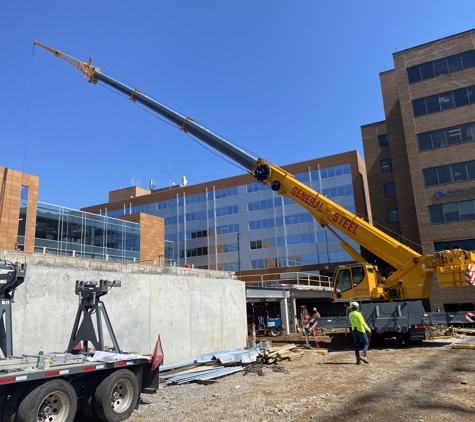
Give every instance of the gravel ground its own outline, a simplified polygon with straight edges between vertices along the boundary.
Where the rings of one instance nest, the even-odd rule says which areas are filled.
[[[300,358],[271,365],[250,364],[246,368],[254,372],[240,372],[226,376],[209,385],[191,383],[180,385],[162,386],[157,394],[141,396],[144,402],[128,421],[134,422],[187,421],[241,421],[277,422],[282,421],[347,421],[355,418],[361,421],[413,421],[420,422],[455,421],[466,422],[475,419],[475,404],[473,398],[473,386],[475,382],[475,350],[452,349],[452,343],[475,343],[475,337],[463,336],[457,339],[426,341],[421,345],[413,347],[402,345],[393,340],[383,343],[381,347],[371,347],[368,356],[371,363],[356,365],[352,345],[343,334],[334,334],[319,344],[330,351],[326,356],[308,351]],[[302,335],[288,338],[273,338],[273,346],[293,343],[300,346],[303,342]],[[77,422],[84,422],[84,419],[77,418]]]

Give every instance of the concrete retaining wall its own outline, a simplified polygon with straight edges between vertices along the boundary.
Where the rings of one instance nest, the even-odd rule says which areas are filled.
[[[36,354],[41,350],[48,352],[64,352],[68,346],[79,303],[79,296],[74,293],[76,280],[121,280],[122,287],[112,288],[101,299],[104,303],[120,348],[123,352],[152,353],[158,334],[160,334],[166,363],[170,363],[195,358],[198,354],[246,346],[247,331],[245,286],[241,281],[234,280],[231,273],[194,269],[97,261],[38,254],[18,253],[6,251],[1,259],[28,264],[25,282],[17,288],[12,306],[13,322],[13,355]],[[112,345],[104,327],[105,345]]]

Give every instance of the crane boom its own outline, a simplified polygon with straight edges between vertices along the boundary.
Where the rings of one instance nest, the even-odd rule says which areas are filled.
[[[140,90],[129,87],[105,75],[96,67],[92,66],[92,58],[87,64],[35,41],[35,45],[39,45],[61,58],[67,61],[86,75],[91,83],[95,84],[100,81],[125,94],[130,99],[144,105],[175,124],[180,129],[191,134],[244,167],[259,182],[270,186],[272,190],[291,199],[309,211],[322,227],[328,226],[353,240],[394,267],[396,271],[383,280],[376,273],[368,263],[363,269],[367,276],[365,284],[361,284],[362,289],[356,289],[356,275],[351,275],[351,285],[346,291],[335,291],[335,295],[340,299],[395,300],[428,298],[432,276],[435,271],[439,274],[439,284],[444,287],[459,287],[466,286],[466,275],[475,261],[475,253],[458,249],[432,254],[422,255],[381,231],[363,219],[355,215],[308,186],[298,181],[292,174],[280,167],[262,158],[256,158],[197,123],[193,119],[184,116],[144,94]],[[351,252],[351,246],[342,241],[345,248],[356,261],[361,263],[360,255],[355,251]]]

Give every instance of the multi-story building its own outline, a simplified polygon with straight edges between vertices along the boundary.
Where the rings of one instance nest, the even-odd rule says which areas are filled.
[[[374,223],[419,252],[428,253],[454,247],[471,250],[475,248],[475,29],[392,54],[395,68],[380,74],[385,120],[362,126],[362,133],[372,212]],[[434,281],[430,298],[433,310],[444,307],[446,311],[474,309],[475,289],[438,289]]]
[[[279,195],[267,186],[257,183],[249,174],[188,186],[180,185],[151,190],[135,187],[109,192],[109,203],[83,208],[87,212],[119,218],[126,218],[131,214],[140,213],[162,217],[165,224],[165,238],[167,245],[166,262],[181,266],[188,264],[200,268],[248,273],[274,273],[308,271],[316,271],[324,275],[332,275],[336,265],[352,260],[336,240],[332,239],[314,219],[309,212],[289,199]],[[336,155],[293,164],[284,167],[301,181],[358,215],[367,217],[369,210],[366,200],[366,174],[364,162],[356,151]],[[360,246],[345,238],[358,252]]]

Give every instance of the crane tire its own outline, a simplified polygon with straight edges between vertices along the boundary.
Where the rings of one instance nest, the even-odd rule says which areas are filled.
[[[97,415],[102,422],[118,422],[126,420],[130,417],[138,402],[139,396],[139,384],[137,378],[134,373],[127,369],[121,369],[111,373],[101,380],[96,389],[94,397],[94,404]]]
[[[31,387],[28,383],[20,383],[13,391],[10,395],[5,405],[3,417],[3,422],[16,422],[16,418],[18,409],[18,407],[26,393]]]
[[[91,421],[100,421],[95,410],[94,399],[94,395],[98,384],[101,379],[105,376],[106,372],[100,371],[102,372],[91,373],[88,377],[83,388],[80,401],[79,400],[80,407],[84,415]]]
[[[52,420],[60,422],[73,422],[76,415],[77,405],[77,396],[75,391],[71,384],[61,379],[55,379],[50,381],[38,383],[27,392],[20,404],[18,409],[16,422],[36,422]]]

